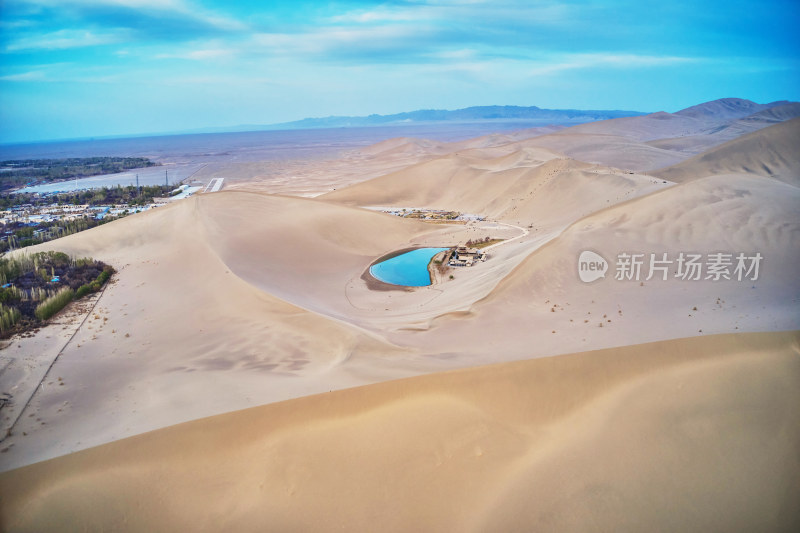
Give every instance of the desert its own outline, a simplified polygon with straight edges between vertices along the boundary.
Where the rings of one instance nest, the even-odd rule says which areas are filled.
[[[796,532],[800,529],[800,74],[797,32],[800,6],[775,0],[758,4],[552,0],[281,1],[153,0],[7,0],[0,9],[0,531],[277,531]]]
[[[800,119],[792,119],[722,142],[698,156],[675,150],[676,164],[666,169],[631,170],[573,158],[552,149],[551,136],[582,146],[586,125],[523,138],[494,137],[447,143],[422,143],[406,139],[368,149],[364,180],[342,188],[335,173],[309,197],[267,193],[268,180],[196,196],[37,246],[102,259],[118,271],[68,341],[69,317],[4,348],[4,388],[39,386],[13,425],[6,417],[0,480],[4,521],[9,530],[42,530],[62,523],[91,528],[156,529],[188,524],[195,530],[249,529],[266,520],[280,529],[368,528],[376,508],[392,516],[384,529],[579,529],[590,519],[601,529],[621,524],[633,530],[657,519],[665,528],[750,526],[788,530],[799,518],[791,502],[798,491],[797,434],[798,322],[798,161],[791,147]],[[676,257],[682,252],[759,252],[764,258],[756,279],[616,279],[612,269],[605,278],[585,284],[576,275],[576,260],[584,248],[610,259],[621,252],[642,250]],[[485,260],[418,289],[372,290],[362,275],[376,257],[410,247],[451,245],[486,238],[498,239]],[[386,214],[374,206],[409,206],[483,215],[463,223],[436,223]],[[594,130],[615,132],[605,153],[613,153],[620,131],[642,122],[650,137],[675,135],[671,126],[659,134],[645,116],[590,124]],[[39,350],[56,360],[49,372],[12,373]],[[398,147],[417,146],[405,168],[396,171]],[[385,157],[386,175],[369,177]]]

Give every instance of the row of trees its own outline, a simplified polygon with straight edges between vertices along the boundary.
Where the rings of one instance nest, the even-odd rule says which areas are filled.
[[[30,184],[116,173],[136,168],[156,166],[158,164],[146,158],[136,157],[91,157],[83,158],[8,160],[0,162],[0,190],[6,190]]]
[[[0,337],[4,337],[36,327],[57,313],[73,300],[101,290],[103,286],[110,278],[114,271],[110,266],[90,258],[72,258],[61,252],[43,252],[30,255],[24,254],[10,258],[0,257]]]
[[[466,242],[466,246],[471,246],[490,242],[491,239],[488,236],[483,239],[469,240]]]
[[[134,206],[142,206],[153,202],[153,198],[168,196],[175,186],[156,185],[136,187],[132,185],[123,187],[119,185],[115,187],[109,187],[51,194],[37,194],[27,193],[5,194],[0,197],[0,210],[7,210],[15,207],[26,206],[39,207],[53,205],[87,205],[96,206],[114,204],[124,204]]]
[[[19,225],[11,226],[0,226],[0,228],[9,227],[13,232],[0,242],[0,254],[15,249],[23,248],[39,244],[98,226],[119,218],[108,216],[102,219],[84,217],[67,221],[58,221],[42,223],[36,228],[36,233],[33,227]]]
[[[172,186],[155,185],[137,187],[133,186],[96,189],[48,195],[30,194],[8,194],[0,196],[0,209],[8,209],[21,206],[42,207],[54,205],[88,205],[92,206],[113,205],[126,205],[133,208],[147,205],[153,202],[154,198],[167,196],[174,190]],[[34,227],[20,222],[8,224],[0,224],[0,232],[4,233],[4,238],[0,243],[0,253],[15,249],[31,246],[92,228],[119,218],[119,216],[107,216],[101,219],[86,216],[76,219],[44,222]],[[124,211],[122,216],[128,214]]]

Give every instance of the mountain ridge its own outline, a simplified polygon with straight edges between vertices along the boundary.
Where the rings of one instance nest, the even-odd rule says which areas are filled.
[[[698,118],[724,118],[728,119],[737,118],[741,118],[775,107],[793,103],[785,100],[772,102],[765,104],[759,104],[750,100],[738,98],[723,98],[695,105],[678,111],[673,114]]]
[[[712,118],[725,119],[742,118],[758,112],[795,103],[785,100],[762,104],[739,98],[723,98],[695,105],[672,113],[664,112],[648,112],[628,110],[614,110],[548,109],[535,106],[501,105],[473,106],[453,110],[435,109],[422,109],[391,114],[373,114],[360,116],[334,115],[323,117],[309,117],[293,121],[268,124],[244,124],[229,126],[201,128],[180,133],[209,133],[286,130],[360,127],[449,122],[453,123],[464,122],[501,121],[511,122],[516,121],[539,125],[559,124],[569,126],[604,120],[651,115],[656,116],[662,114],[666,117],[675,115],[696,118]]]
[[[328,127],[345,127],[428,122],[454,122],[476,120],[551,120],[571,122],[585,121],[645,115],[645,112],[626,110],[590,110],[568,109],[547,109],[534,106],[492,105],[488,106],[474,106],[452,110],[424,109],[385,115],[375,114],[364,116],[339,116],[317,117],[269,125],[269,127],[284,129],[298,129]]]

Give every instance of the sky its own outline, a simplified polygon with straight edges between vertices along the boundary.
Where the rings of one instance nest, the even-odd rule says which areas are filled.
[[[644,2],[640,0],[434,0],[321,2],[304,0],[0,0],[0,143],[189,130],[196,128],[274,123],[334,115],[388,114],[419,109],[455,109],[478,105],[515,105],[562,109],[615,109],[673,112],[698,103],[724,97],[742,97],[762,103],[778,100],[800,100],[800,3],[796,0],[725,0]]]

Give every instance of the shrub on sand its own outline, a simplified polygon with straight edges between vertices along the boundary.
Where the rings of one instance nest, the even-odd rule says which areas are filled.
[[[41,320],[46,320],[53,316],[66,306],[74,298],[74,291],[69,288],[64,288],[54,295],[48,298],[38,305],[35,310],[35,316]]]

